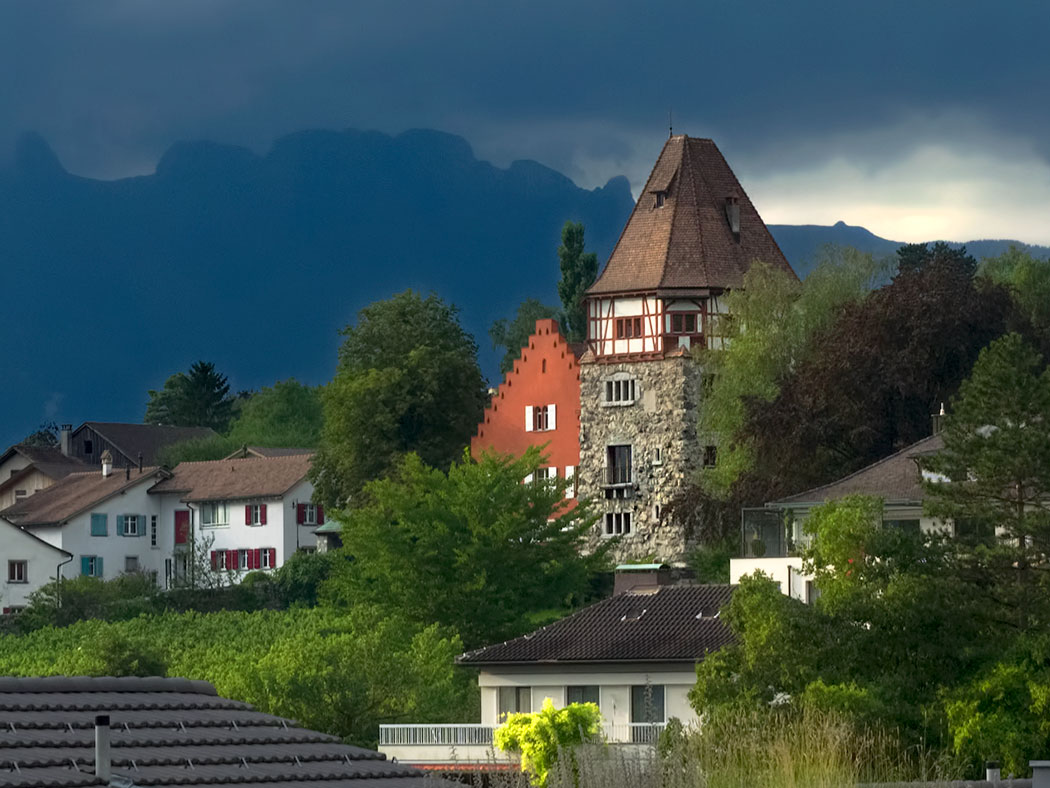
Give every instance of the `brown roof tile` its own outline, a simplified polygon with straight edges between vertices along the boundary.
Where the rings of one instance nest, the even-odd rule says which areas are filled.
[[[755,259],[796,275],[713,141],[681,135],[669,138],[606,266],[588,293],[592,295],[617,293],[738,288]],[[741,216],[739,240],[732,233],[726,214],[726,198],[736,198]],[[666,193],[664,206],[656,207],[657,192]]]
[[[230,784],[282,786],[349,785],[361,788],[393,788],[452,784],[427,778],[423,772],[387,760],[381,753],[342,743],[337,737],[299,727],[294,721],[258,712],[246,703],[219,697],[210,683],[170,678],[55,677],[39,678],[0,678],[0,747],[4,754],[4,786],[101,786],[106,783],[94,776],[94,727],[96,714],[110,714],[112,775],[137,785],[192,786]]]
[[[886,503],[917,503],[922,501],[925,495],[921,482],[921,474],[915,458],[940,451],[944,447],[943,436],[935,435],[926,438],[836,481],[772,502],[772,505],[809,504],[835,500],[852,494],[876,496],[883,498]]]
[[[649,592],[626,592],[601,601],[527,635],[502,643],[489,646],[461,655],[457,662],[470,665],[547,662],[650,662],[699,661],[708,653],[733,641],[732,633],[717,614],[728,601],[734,587],[727,585],[698,585],[694,586],[665,586]]]
[[[86,422],[74,431],[74,435],[85,427],[89,427],[119,450],[132,464],[137,463],[139,454],[142,453],[143,463],[154,464],[159,451],[167,446],[187,440],[212,437],[218,434],[209,427],[183,427],[147,424],[95,422]]]
[[[136,469],[131,470],[129,479],[124,469],[115,469],[108,477],[104,477],[100,470],[70,474],[44,489],[0,511],[0,516],[20,526],[58,525],[131,487],[144,483],[152,483],[167,472],[157,467],[147,467],[140,472]]]
[[[150,491],[155,493],[180,492],[184,501],[206,501],[272,497],[281,496],[306,477],[313,457],[311,453],[265,458],[239,458],[209,461],[180,463],[172,472],[171,477],[160,482]]]

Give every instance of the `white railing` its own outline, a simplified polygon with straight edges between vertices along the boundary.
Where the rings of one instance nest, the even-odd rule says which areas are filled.
[[[494,728],[490,726],[462,724],[394,724],[380,726],[379,745],[408,745],[491,746]]]
[[[380,725],[379,747],[386,745],[403,746],[428,746],[437,745],[460,746],[492,746],[494,726],[459,724],[400,724],[396,725]],[[602,731],[605,742],[654,745],[665,727],[665,723],[615,723],[603,725]]]

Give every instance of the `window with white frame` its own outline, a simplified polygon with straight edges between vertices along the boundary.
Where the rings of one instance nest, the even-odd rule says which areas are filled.
[[[151,548],[158,548],[158,519],[157,515],[151,515],[150,526],[150,542]]]
[[[246,525],[260,525],[262,522],[261,509],[260,505],[250,505],[246,507]]]
[[[274,568],[273,564],[274,564],[271,548],[264,548],[261,552],[261,568],[266,569]]]
[[[604,532],[605,536],[629,535],[631,532],[631,511],[617,511],[615,512],[607,512],[605,515]]]
[[[303,524],[308,525],[313,525],[317,524],[317,506],[314,504],[304,504]]]
[[[501,721],[505,720],[506,715],[514,713],[528,713],[532,711],[532,699],[531,687],[499,687],[498,692],[498,698],[497,719]]]
[[[249,551],[246,549],[239,549],[237,552],[238,569],[245,570],[249,568]]]
[[[139,525],[139,519],[140,515],[121,515],[121,532],[123,536],[137,536],[140,534]]]
[[[556,412],[556,404],[548,404],[539,406],[526,406],[525,411],[525,428],[526,432],[539,432],[555,430],[557,425]]]
[[[554,467],[541,467],[536,470],[534,478],[537,480],[549,480],[557,478],[557,469]]]
[[[618,375],[604,380],[603,396],[602,403],[606,405],[629,405],[634,403],[637,398],[638,388],[636,379],[626,375]]]
[[[575,471],[576,470],[575,466],[565,466],[565,478],[569,480],[572,483],[565,489],[565,498],[575,498],[578,493],[578,480]]]
[[[27,560],[10,560],[8,563],[8,583],[28,583],[28,564]]]
[[[229,525],[229,513],[227,504],[224,502],[208,502],[200,505],[200,519],[201,527],[217,527]]]

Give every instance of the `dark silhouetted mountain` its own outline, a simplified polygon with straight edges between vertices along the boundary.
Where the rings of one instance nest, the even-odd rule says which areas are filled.
[[[851,247],[880,256],[894,255],[903,242],[888,240],[875,235],[863,227],[847,225],[841,221],[832,226],[812,225],[769,225],[770,229],[780,247],[800,277],[805,277],[812,269],[822,247],[828,244]],[[975,240],[962,243],[949,242],[954,247],[965,245],[968,252],[978,259],[999,255],[1008,249],[1011,244],[1027,250],[1036,257],[1045,258],[1050,256],[1050,247],[1033,245],[1011,240]]]
[[[566,219],[586,224],[588,247],[606,259],[634,203],[625,177],[613,178],[605,187],[586,191],[561,174],[532,161],[518,161],[505,170],[476,159],[466,140],[436,131],[415,130],[396,136],[350,130],[298,132],[278,140],[264,157],[239,147],[202,142],[176,144],[162,157],[153,175],[104,182],[68,174],[42,137],[27,134],[18,144],[11,165],[0,172],[0,290],[5,296],[0,408],[0,444],[17,440],[46,417],[61,421],[142,419],[149,388],[159,388],[167,376],[198,359],[212,360],[237,389],[262,386],[289,375],[314,384],[331,379],[340,331],[363,305],[409,287],[435,292],[461,307],[463,324],[478,337],[484,368],[494,374],[498,361],[487,340],[487,328],[495,318],[511,315],[519,302],[529,296],[555,304],[560,230]]]

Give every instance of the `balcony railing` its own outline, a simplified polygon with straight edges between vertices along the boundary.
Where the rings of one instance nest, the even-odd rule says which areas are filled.
[[[632,484],[632,470],[630,465],[622,466],[611,465],[606,468],[605,480],[607,486]]]
[[[385,746],[431,746],[468,747],[473,746],[488,747],[492,745],[494,726],[459,724],[405,724],[401,725],[380,725],[379,745],[381,749]],[[609,743],[640,744],[651,745],[655,744],[664,728],[665,723],[615,723],[602,725],[602,738]]]

